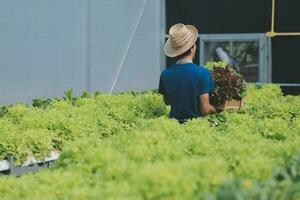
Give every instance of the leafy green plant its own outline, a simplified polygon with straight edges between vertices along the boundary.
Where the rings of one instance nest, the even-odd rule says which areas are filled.
[[[8,110],[9,109],[5,106],[1,106],[3,107],[0,107],[0,118],[1,118],[7,114]]]
[[[213,68],[217,67],[218,68],[227,68],[225,67],[229,65],[223,62],[208,62],[208,64],[207,62],[205,66],[208,70],[212,71],[213,69]]]
[[[15,159],[16,164],[20,164],[25,161],[27,156],[32,155],[39,158],[43,155],[49,154],[53,150],[63,150],[65,144],[84,137],[105,138],[123,131],[129,131],[138,126],[143,120],[162,116],[167,114],[167,109],[162,103],[162,99],[158,94],[146,93],[142,95],[133,95],[130,93],[110,96],[101,94],[93,97],[85,93],[83,98],[75,98],[73,94],[72,90],[67,90],[64,100],[55,99],[51,100],[39,99],[33,101],[33,105],[23,105],[21,104],[3,108],[6,112],[0,120],[1,127],[0,131],[3,137],[1,141],[0,150],[0,158],[5,159],[12,157]],[[43,141],[42,137],[37,137],[35,141],[31,139],[30,135],[40,135],[37,133],[47,133],[51,142],[51,148],[47,147],[41,148],[33,152],[27,148],[24,144],[34,147],[38,142]],[[24,133],[26,133],[26,137],[22,137]]]
[[[45,109],[51,104],[53,100],[49,98],[47,99],[40,98],[38,99],[33,99],[32,102],[32,106],[35,107]]]
[[[176,120],[167,119],[168,109],[164,104],[161,96],[152,92],[109,95],[102,94],[89,98],[78,98],[75,105],[65,100],[55,100],[45,109],[24,105],[16,105],[7,108],[7,112],[0,120],[0,160],[12,157],[21,165],[28,155],[43,159],[54,149],[63,151],[54,169],[17,178],[12,177],[0,178],[0,197],[5,200],[16,199],[49,199],[187,199],[217,200],[222,199],[284,199],[299,200],[299,170],[300,116],[299,96],[283,96],[278,86],[268,85],[259,87],[248,85],[244,99],[246,108],[238,112],[225,111],[216,115],[192,120],[181,126]]]
[[[92,96],[89,92],[85,91],[84,91],[81,97],[82,98],[91,98]]]
[[[64,95],[65,93],[64,100],[65,100],[73,105],[77,104],[76,103],[76,98],[75,98],[73,93],[73,89],[70,89],[64,92]]]
[[[264,181],[249,180],[245,180],[237,178],[231,179],[226,181],[220,188],[216,196],[212,194],[207,194],[203,195],[204,199],[223,200],[256,199],[279,199],[298,200],[300,196],[300,186],[299,169],[300,165],[299,158],[299,154],[295,154],[292,158],[288,164],[286,168],[281,167],[277,167],[273,172],[273,176],[269,179]]]
[[[94,94],[95,98],[97,96],[100,96],[102,93],[100,91],[96,91]]]

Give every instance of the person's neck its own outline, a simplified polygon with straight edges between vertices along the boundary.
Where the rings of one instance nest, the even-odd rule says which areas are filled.
[[[187,56],[177,61],[177,64],[184,64],[189,63],[193,63],[193,56]]]
[[[180,60],[188,60],[193,61],[194,56],[192,54],[190,55],[185,56],[183,59]]]

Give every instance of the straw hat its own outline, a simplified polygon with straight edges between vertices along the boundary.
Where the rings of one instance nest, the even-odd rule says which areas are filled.
[[[188,50],[194,45],[197,40],[198,36],[198,32],[197,28],[191,25],[185,25],[181,23],[173,25],[170,29],[169,34],[170,36],[167,41],[165,45],[164,50],[165,54],[169,57],[175,57],[180,55],[184,53]]]

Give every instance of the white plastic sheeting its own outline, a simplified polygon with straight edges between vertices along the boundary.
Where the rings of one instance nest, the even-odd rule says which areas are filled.
[[[161,14],[162,0],[32,0],[0,0],[0,104],[23,102],[30,102],[32,98],[49,97],[61,97],[66,89],[74,88],[75,95],[79,95],[85,90],[107,92],[120,92],[132,90],[139,91],[157,88],[161,65],[161,31],[162,27]]]

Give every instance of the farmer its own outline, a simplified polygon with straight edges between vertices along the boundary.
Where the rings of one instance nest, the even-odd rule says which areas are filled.
[[[209,99],[209,93],[214,90],[214,86],[210,72],[203,67],[193,64],[193,59],[195,58],[196,48],[196,43],[198,36],[198,31],[193,25],[176,24],[170,28],[169,33],[170,36],[165,45],[164,51],[167,56],[176,58],[177,62],[163,71],[160,78],[159,91],[163,96],[165,104],[171,106],[171,111],[168,117],[177,119],[181,123],[183,123],[190,119],[197,118],[206,115],[216,113],[216,108],[211,105]]]

